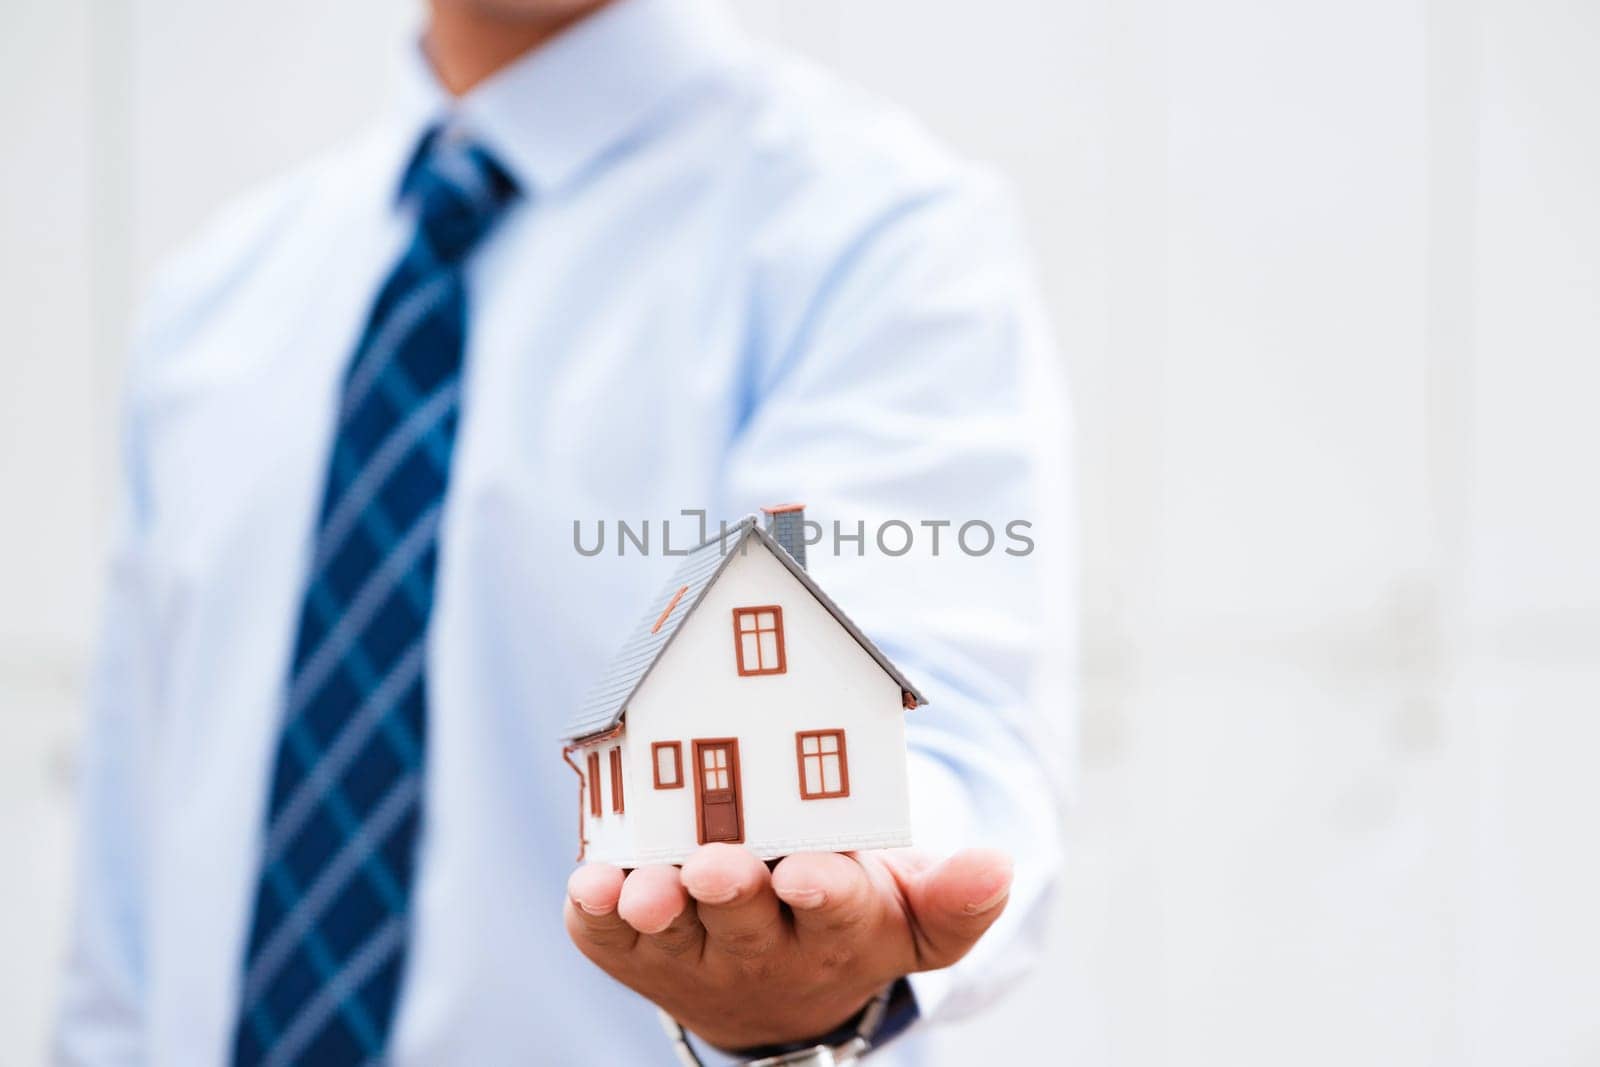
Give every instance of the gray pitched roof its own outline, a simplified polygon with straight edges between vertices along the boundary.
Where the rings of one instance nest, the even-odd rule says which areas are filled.
[[[751,514],[727,530],[726,536],[715,537],[688,551],[676,572],[652,601],[649,609],[563,731],[562,738],[572,740],[608,731],[620,722],[629,702],[669,644],[730,560],[740,553],[747,538],[757,537],[900,687],[919,705],[927,703],[920,693],[840,609],[793,558],[762,528],[758,516]],[[670,603],[673,610],[657,630],[656,624]]]

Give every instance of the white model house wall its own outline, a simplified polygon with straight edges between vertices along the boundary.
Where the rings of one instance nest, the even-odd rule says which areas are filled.
[[[629,817],[637,786],[628,771],[628,746],[625,732],[615,737],[575,751],[573,760],[583,773],[585,782],[582,800],[582,823],[585,842],[584,859],[615,862],[629,857],[632,847]],[[614,812],[613,807],[611,751],[621,748],[622,752],[623,780],[623,812]],[[596,816],[591,805],[591,788],[597,791],[600,815]],[[597,775],[590,776],[588,757],[592,754],[597,756]]]
[[[738,738],[744,845],[765,859],[807,849],[836,850],[902,846],[910,843],[902,689],[760,541],[752,539],[710,588],[630,702],[626,713],[628,810],[638,862],[680,862],[697,848],[694,739]],[[773,605],[782,607],[787,668],[783,674],[739,676],[731,622],[734,608]],[[830,729],[845,731],[849,796],[806,800],[800,794],[795,732]],[[652,743],[674,741],[682,745],[683,787],[654,789]]]

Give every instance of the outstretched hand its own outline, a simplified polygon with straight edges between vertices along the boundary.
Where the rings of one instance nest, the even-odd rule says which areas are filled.
[[[1013,878],[1010,858],[994,850],[965,850],[941,862],[908,850],[848,854],[806,853],[783,858],[773,870],[738,845],[712,844],[701,847],[682,867],[651,865],[628,873],[606,864],[586,864],[570,876],[565,924],[576,946],[607,973],[663,1008],[700,1037],[727,1050],[806,1039],[833,1030],[856,1013],[889,982],[908,973],[945,967],[962,958],[1002,912]]]

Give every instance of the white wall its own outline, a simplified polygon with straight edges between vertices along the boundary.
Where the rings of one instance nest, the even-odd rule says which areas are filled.
[[[988,1020],[950,1037],[949,1057],[1040,1051],[1077,1064],[1251,1063],[1585,1064],[1600,1060],[1600,864],[1590,843],[1600,792],[1591,757],[1600,745],[1600,503],[1596,499],[1600,331],[1600,6],[1569,0],[1211,0],[998,0],[982,5],[930,0],[737,0],[749,22],[904,100],[968,152],[998,160],[1020,187],[1077,389],[1085,562],[1084,774],[1056,964]],[[338,137],[377,106],[411,12],[391,0],[222,5],[190,0],[12,0],[0,49],[0,316],[10,341],[0,362],[0,500],[0,828],[22,875],[0,880],[0,1063],[34,1061],[62,925],[68,841],[65,795],[105,517],[118,347],[138,280],[152,262],[237,188]]]

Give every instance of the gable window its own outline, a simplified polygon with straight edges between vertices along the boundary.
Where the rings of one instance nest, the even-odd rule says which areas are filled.
[[[602,813],[600,793],[600,767],[599,756],[597,752],[591,751],[587,757],[587,763],[589,790],[589,804],[590,814],[598,819]]]
[[[845,735],[843,730],[827,730],[796,732],[796,741],[800,794],[804,800],[849,796],[849,785]]]
[[[782,609],[775,605],[733,609],[734,636],[739,676],[782,674],[786,669]]]
[[[621,814],[624,810],[622,771],[622,754],[620,746],[610,750],[609,765],[611,792],[611,807],[613,812]]]
[[[655,789],[683,788],[684,783],[682,769],[682,747],[679,741],[657,742],[652,744],[652,759]]]

